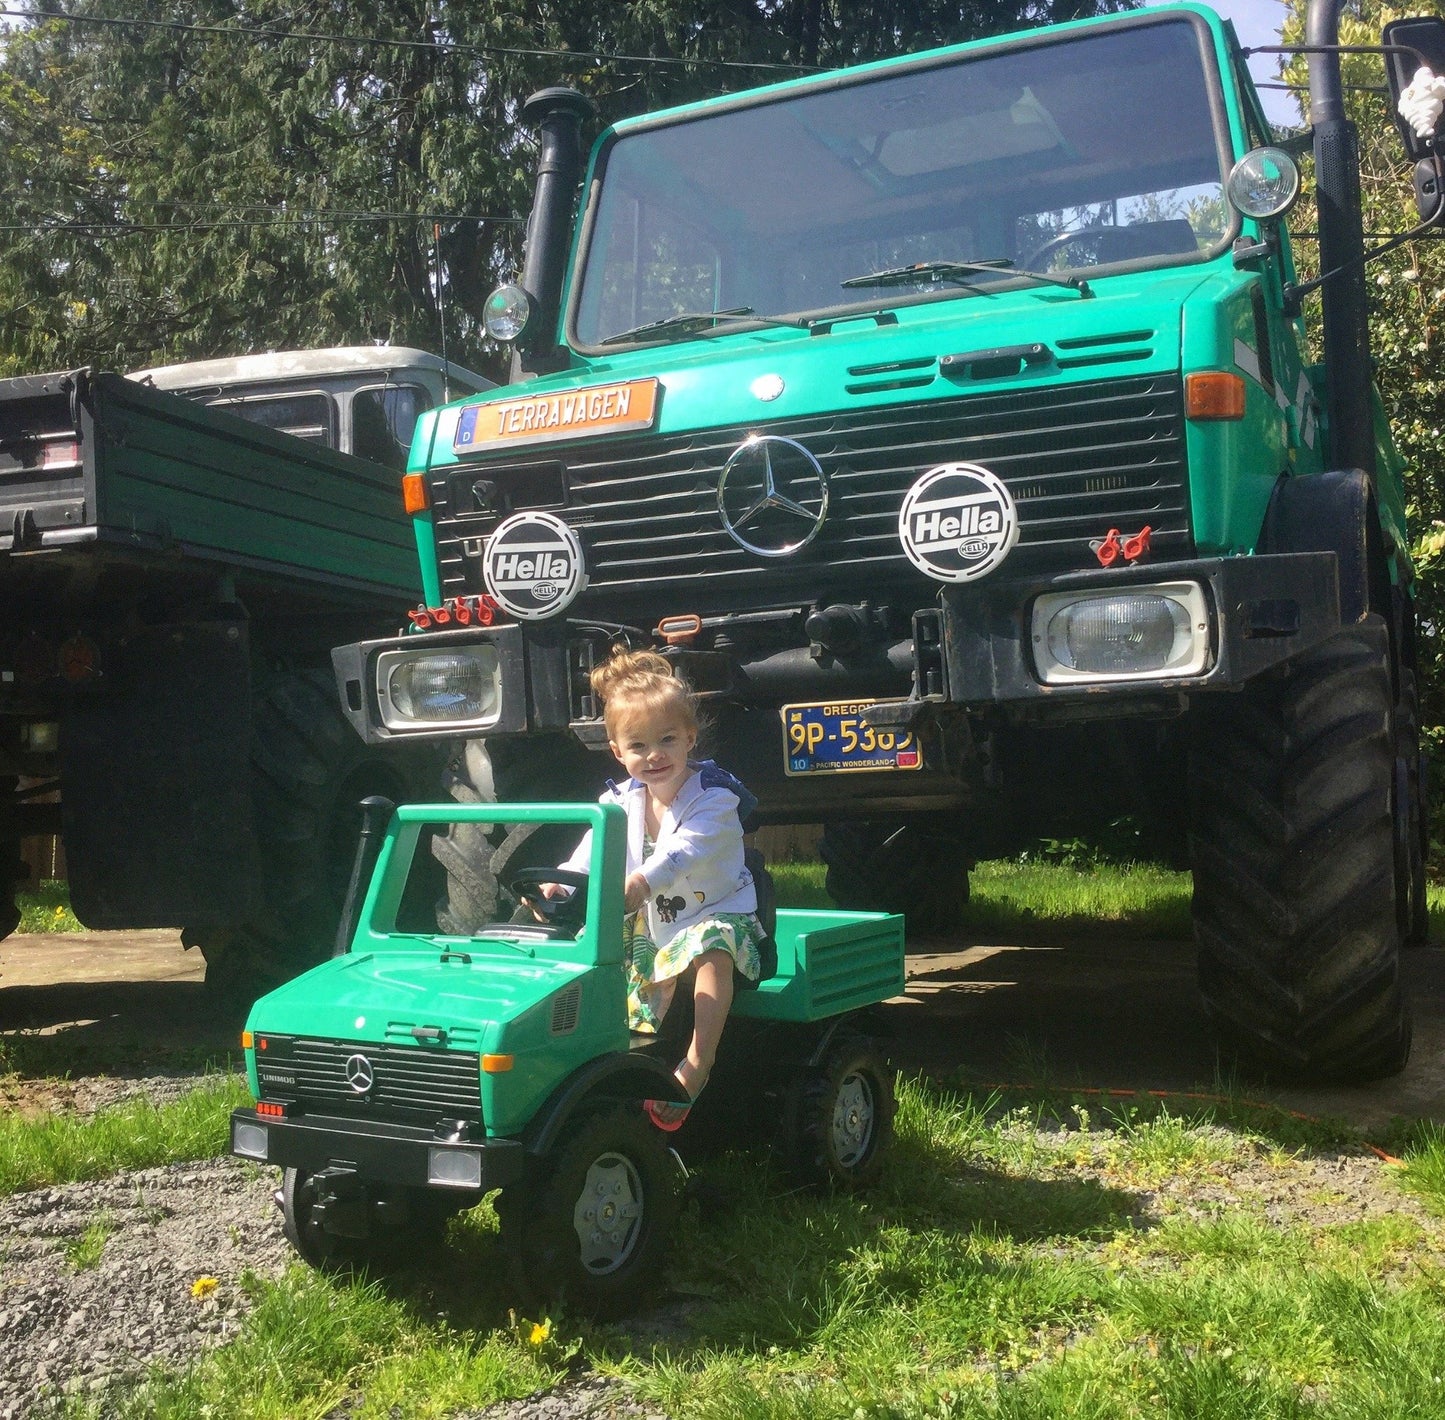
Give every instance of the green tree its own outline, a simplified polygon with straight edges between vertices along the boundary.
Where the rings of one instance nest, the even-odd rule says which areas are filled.
[[[603,120],[793,75],[812,66],[847,63],[985,33],[1126,6],[1130,0],[976,0],[969,4],[789,0],[647,0],[607,7],[581,0],[509,7],[483,0],[169,0],[46,0],[67,18],[31,21],[0,32],[0,180],[11,200],[0,233],[0,374],[93,363],[114,368],[261,349],[385,340],[439,348],[444,314],[452,357],[484,369],[501,363],[482,337],[478,316],[487,291],[517,263],[531,183],[531,139],[517,128],[517,102],[545,84],[573,83],[594,97]]]

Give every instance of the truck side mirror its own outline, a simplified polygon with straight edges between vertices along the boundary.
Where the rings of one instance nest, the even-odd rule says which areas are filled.
[[[1433,16],[1392,20],[1383,27],[1382,40],[1385,45],[1406,48],[1415,53],[1387,52],[1384,57],[1393,117],[1408,156],[1417,163],[1436,157],[1445,151],[1445,122],[1438,122],[1434,136],[1422,137],[1399,111],[1400,98],[1414,79],[1423,62],[1436,76],[1445,76],[1445,19]]]

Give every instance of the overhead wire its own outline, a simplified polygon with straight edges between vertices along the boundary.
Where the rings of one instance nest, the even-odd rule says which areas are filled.
[[[638,55],[629,53],[473,43],[460,41],[417,40],[375,35],[343,35],[259,27],[251,28],[135,17],[80,15],[59,11],[0,7],[0,16],[29,20],[54,20],[74,24],[161,29],[176,32],[218,35],[232,38],[286,40],[353,46],[359,45],[522,58],[548,58],[598,63],[613,62],[671,67],[734,69],[749,71],[767,70],[788,73],[818,72],[818,67],[769,61],[730,60],[680,56]]]

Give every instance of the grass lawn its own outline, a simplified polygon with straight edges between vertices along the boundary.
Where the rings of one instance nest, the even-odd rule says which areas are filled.
[[[796,1195],[758,1158],[727,1156],[703,1172],[727,1206],[686,1210],[652,1313],[610,1327],[509,1313],[493,1211],[486,1205],[455,1223],[440,1262],[388,1279],[331,1279],[295,1267],[278,1279],[249,1279],[253,1308],[240,1334],[184,1373],[156,1373],[128,1394],[69,1403],[69,1417],[444,1417],[559,1383],[578,1366],[622,1378],[647,1406],[683,1420],[900,1420],[959,1417],[1115,1420],[1162,1416],[1210,1420],[1397,1420],[1445,1415],[1445,1135],[1427,1128],[1397,1142],[1407,1161],[1398,1169],[1352,1148],[1344,1130],[1226,1104],[1199,1114],[1125,1101],[1100,1114],[1064,1095],[1025,1106],[971,1096],[916,1077],[902,1085],[897,1140],[880,1188],[865,1197]],[[1342,1207],[1340,1156],[1371,1191],[1369,1207]]]
[[[641,1405],[681,1420],[1428,1420],[1445,1416],[1445,1128],[1402,1124],[1383,1143],[1402,1163],[1381,1160],[1343,1125],[1306,1120],[1241,1100],[1097,1100],[1060,1091],[1024,1097],[971,1094],[955,1081],[910,1076],[901,1083],[897,1139],[878,1189],[864,1196],[799,1195],[760,1157],[729,1155],[701,1169],[713,1204],[686,1208],[651,1312],[612,1327],[511,1311],[494,1212],[488,1203],[455,1222],[440,1257],[392,1277],[327,1278],[295,1265],[279,1277],[247,1277],[252,1306],[241,1332],[184,1372],[157,1371],[127,1392],[67,1401],[70,1420],[335,1417],[356,1420],[454,1416],[562,1383],[580,1370],[621,1378]],[[979,865],[967,936],[1098,931],[1139,938],[1187,935],[1187,875],[1003,863]],[[0,1191],[218,1151],[240,1085],[222,1076],[190,1099],[163,1106],[123,1105],[87,1120],[0,1121]],[[790,905],[826,904],[817,865],[778,865],[779,896]]]

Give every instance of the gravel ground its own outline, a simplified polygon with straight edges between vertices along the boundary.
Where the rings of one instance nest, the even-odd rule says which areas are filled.
[[[0,1420],[45,1414],[61,1394],[98,1393],[115,1380],[140,1376],[152,1365],[181,1367],[238,1332],[249,1306],[240,1279],[244,1271],[275,1278],[294,1260],[273,1196],[278,1181],[275,1172],[225,1158],[122,1173],[100,1181],[45,1188],[0,1199]],[[196,1085],[200,1076],[177,1073],[143,1078],[83,1077],[67,1081],[11,1080],[0,1092],[2,1105],[35,1113],[45,1109],[90,1113],[142,1093],[161,1103]],[[545,1394],[454,1416],[462,1420],[665,1420],[633,1402],[624,1386],[609,1378],[584,1374]],[[106,1233],[98,1261],[86,1266],[76,1247],[93,1227]],[[350,1407],[342,1406],[327,1420],[343,1420]],[[216,1286],[195,1287],[201,1278],[214,1279]]]
[[[227,1158],[123,1173],[102,1181],[47,1188],[0,1200],[0,1420],[43,1414],[59,1392],[92,1392],[121,1377],[138,1375],[151,1365],[182,1366],[238,1332],[248,1308],[240,1274],[279,1275],[292,1259],[272,1196],[276,1183],[273,1172]],[[1403,1212],[1419,1218],[1434,1250],[1445,1249],[1441,1225],[1384,1178],[1388,1166],[1366,1151],[1346,1150],[1284,1161],[1259,1157],[1222,1163],[1154,1187],[1134,1188],[1137,1226],[1147,1228],[1168,1215],[1212,1216],[1244,1208],[1285,1227],[1298,1222],[1321,1226]],[[458,1416],[454,1420],[569,1420],[650,1416],[618,1381],[585,1374],[548,1393]],[[190,1083],[183,1075],[139,1079],[66,1081],[57,1098],[55,1082],[14,1082],[28,1106],[93,1110],[139,1092],[168,1098]],[[77,1257],[77,1245],[90,1229],[106,1231],[98,1261]],[[1063,1146],[1066,1136],[1044,1134],[1039,1142]],[[1074,1176],[1106,1176],[1085,1165]],[[200,1278],[215,1278],[215,1287],[196,1289]],[[344,1420],[350,1408],[342,1406],[328,1420]]]

